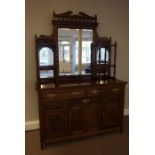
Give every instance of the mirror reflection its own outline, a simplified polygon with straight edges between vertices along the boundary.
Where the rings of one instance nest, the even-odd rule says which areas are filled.
[[[87,29],[73,29],[63,28],[59,28],[58,31],[58,35],[59,61],[59,75],[72,75],[85,74],[89,74],[90,70],[91,56],[91,44],[93,40],[93,30]]]
[[[109,53],[107,49],[105,48],[100,48],[97,52],[97,64],[108,64],[109,62]]]
[[[42,66],[49,66],[53,65],[54,61],[53,63],[53,52],[51,48],[47,47],[42,47],[39,51],[39,65]]]
[[[52,78],[54,75],[54,71],[52,70],[40,70],[40,78]]]

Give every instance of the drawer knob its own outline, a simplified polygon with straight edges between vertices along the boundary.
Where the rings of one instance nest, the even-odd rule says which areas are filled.
[[[81,93],[79,92],[73,92],[70,94],[75,95],[79,95]]]
[[[85,99],[81,101],[81,102],[86,104],[90,102],[90,100],[89,99]]]
[[[111,90],[115,92],[119,91],[119,88],[114,88]]]
[[[45,95],[48,97],[56,97],[56,94],[47,94],[49,95]]]
[[[97,94],[99,93],[99,90],[92,90],[91,93],[96,95]]]

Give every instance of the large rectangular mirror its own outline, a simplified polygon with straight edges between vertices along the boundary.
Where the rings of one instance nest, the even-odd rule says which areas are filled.
[[[90,74],[91,55],[91,44],[93,41],[93,30],[89,29],[75,29],[63,28],[59,28],[58,31],[58,42],[59,60],[59,75],[77,75]]]

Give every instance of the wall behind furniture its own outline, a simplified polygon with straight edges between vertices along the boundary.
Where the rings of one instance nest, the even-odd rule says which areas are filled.
[[[36,34],[38,35],[43,34],[48,35],[52,33],[52,25],[51,23],[53,10],[57,13],[62,13],[70,10],[77,14],[80,10],[88,14],[93,16],[97,14],[99,24],[98,28],[98,32],[100,36],[111,36],[113,41],[117,41],[118,45],[117,62],[117,73],[116,75],[119,79],[128,81],[128,74],[129,68],[128,70],[129,47],[128,28],[129,24],[128,22],[129,18],[128,13],[129,11],[128,0],[25,0],[26,7],[26,11],[25,16],[26,22],[25,29],[26,27],[25,38],[25,63],[26,61],[25,68],[25,101],[26,117],[25,115],[26,122],[31,121],[38,120],[38,113],[37,92],[35,91],[36,73],[35,50],[35,42],[34,35]],[[126,88],[125,104],[125,108],[128,109],[129,105],[128,98],[128,84]]]

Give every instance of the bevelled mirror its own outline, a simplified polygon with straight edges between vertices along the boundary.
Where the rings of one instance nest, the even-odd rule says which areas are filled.
[[[89,29],[77,29],[63,28],[59,28],[58,31],[58,44],[59,62],[59,75],[81,75],[90,74],[89,67],[90,69],[91,59],[91,44],[93,40],[93,30]]]

